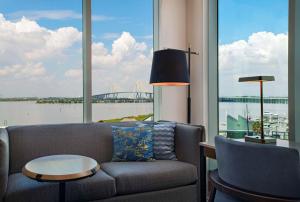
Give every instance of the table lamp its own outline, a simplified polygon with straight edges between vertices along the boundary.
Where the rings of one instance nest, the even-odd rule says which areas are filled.
[[[261,123],[261,127],[260,125],[261,132],[260,136],[250,136],[246,135],[245,137],[245,141],[260,143],[264,144],[271,143],[276,143],[276,139],[275,138],[267,137],[264,136],[264,125],[263,120],[264,116],[263,103],[263,82],[271,81],[275,81],[274,76],[254,76],[250,77],[243,77],[239,78],[239,82],[259,82],[260,84],[260,109]]]

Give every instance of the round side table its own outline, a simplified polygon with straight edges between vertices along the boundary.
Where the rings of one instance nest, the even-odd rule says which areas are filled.
[[[100,166],[97,161],[91,158],[83,156],[77,155],[54,155],[48,156],[38,158],[33,160],[29,162],[23,167],[22,172],[24,175],[32,179],[39,181],[55,182],[59,182],[59,202],[65,202],[65,183],[68,181],[76,180],[88,177],[93,175],[99,170]]]

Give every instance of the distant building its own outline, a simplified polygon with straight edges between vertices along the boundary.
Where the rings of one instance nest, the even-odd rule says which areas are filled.
[[[247,135],[249,129],[249,135],[251,135],[253,134],[253,130],[252,125],[253,125],[253,121],[248,120],[248,127],[247,124],[247,118],[245,118],[239,115],[237,119],[230,115],[227,115],[227,129],[226,134],[227,132],[227,137],[232,138],[242,138],[246,135]]]

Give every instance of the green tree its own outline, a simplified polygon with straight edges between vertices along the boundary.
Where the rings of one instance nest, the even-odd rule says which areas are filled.
[[[253,122],[253,123],[252,127],[254,132],[258,134],[262,133],[261,132],[261,122],[260,121],[257,121]]]

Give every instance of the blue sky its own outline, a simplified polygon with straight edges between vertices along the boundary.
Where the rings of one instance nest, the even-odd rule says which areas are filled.
[[[109,38],[107,33],[112,35],[121,33],[124,31],[128,31],[134,35],[138,39],[147,39],[147,44],[152,46],[152,39],[148,36],[152,34],[152,0],[94,0],[92,3],[92,12],[94,19],[92,24],[93,32],[93,36],[95,41],[101,40],[107,45],[113,41],[113,37]],[[41,1],[42,0],[0,0],[0,12],[4,14],[7,19],[14,20],[23,15],[28,16],[32,15],[35,11],[67,11],[72,12],[68,17],[57,20],[57,19],[42,18],[36,19],[40,26],[44,26],[50,29],[56,29],[60,27],[72,26],[77,28],[78,30],[82,30],[82,23],[80,18],[82,10],[82,0],[53,0],[49,1],[45,0]]]
[[[131,0],[127,1],[121,0],[94,0],[92,4],[93,15],[102,15],[112,17],[116,19],[102,22],[97,20],[93,25],[93,33],[106,33],[108,32],[113,33],[120,33],[125,30],[130,31],[137,39],[146,38],[150,35],[152,35],[153,26],[152,25],[153,21],[152,8],[152,0]],[[148,37],[148,44],[152,43],[152,39]]]
[[[82,14],[82,0],[0,0],[0,13],[4,14],[4,19],[0,19],[0,33],[0,44],[2,49],[0,53],[0,82],[4,85],[2,94],[6,96],[82,96],[82,52],[81,48]],[[219,37],[220,47],[219,62],[221,95],[241,95],[245,92],[256,95],[256,88],[250,87],[245,91],[237,81],[238,76],[246,74],[275,74],[276,80],[272,87],[280,87],[285,94],[287,90],[287,51],[288,11],[288,0],[219,0]],[[153,15],[152,0],[92,0],[93,30],[93,93],[103,93],[115,90],[131,91],[139,85],[142,89],[153,90],[149,83],[149,76],[151,68],[152,48]],[[26,83],[26,91],[20,91],[19,87]],[[27,18],[26,22],[20,20],[23,15]],[[25,72],[27,76],[19,76]],[[236,43],[242,39],[242,43]],[[225,44],[229,46],[221,46]]]
[[[4,90],[0,92],[0,96],[82,96],[82,52],[81,48],[82,16],[82,0],[0,0],[0,12],[4,17],[0,16],[1,29],[0,44],[2,48],[0,55],[0,81],[4,86]],[[144,91],[153,91],[149,83],[149,77],[151,66],[153,39],[153,9],[152,0],[92,0],[93,72],[93,94],[109,92],[113,90],[132,91],[138,87]],[[20,91],[20,87],[23,83],[26,90]],[[15,55],[14,59],[8,59],[10,55]],[[18,50],[12,47],[19,46]],[[24,15],[26,20],[21,20]]]
[[[219,0],[219,94],[222,96],[241,96],[258,95],[259,90],[257,85],[242,84],[238,82],[238,78],[244,76],[271,75],[275,76],[275,81],[265,85],[265,96],[287,96],[288,88],[288,5],[288,0]]]
[[[288,0],[219,0],[219,42],[222,44],[230,43],[237,40],[243,39],[247,39],[249,35],[253,33],[263,31],[267,31],[275,33],[287,33],[288,29]]]
[[[278,33],[287,32],[288,0],[219,0],[219,23],[220,43],[228,43],[237,40],[247,38],[251,33],[261,31],[270,31],[274,33]],[[93,15],[107,17],[107,20],[94,21],[93,26],[93,33],[98,37],[107,33],[119,33],[125,30],[129,30],[137,36],[142,37],[152,34],[152,12],[144,12],[152,6],[152,0],[93,0],[92,5]],[[54,10],[70,10],[81,15],[82,7],[81,0],[53,0],[49,1],[33,0],[1,0],[0,3],[1,12],[8,15],[8,19],[13,18],[10,14],[21,11]],[[38,23],[49,28],[56,28],[64,26],[74,26],[81,30],[81,19],[52,20],[46,19],[39,19]]]

